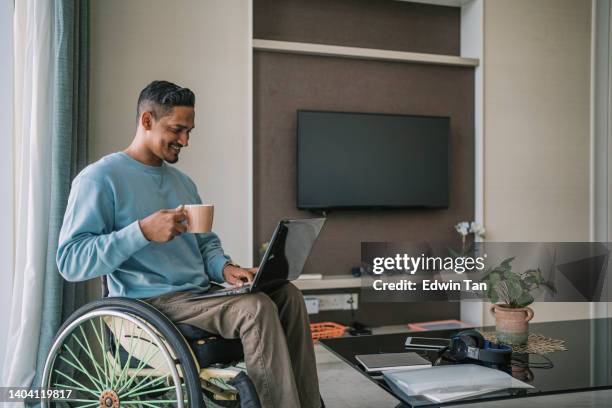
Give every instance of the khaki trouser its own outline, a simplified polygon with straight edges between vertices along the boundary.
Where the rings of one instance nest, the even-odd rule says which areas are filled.
[[[146,300],[175,322],[189,324],[219,335],[225,338],[240,338],[243,345],[247,371],[253,382],[263,407],[268,408],[320,408],[320,398],[313,345],[311,335],[308,316],[301,292],[293,284],[289,283],[268,293],[258,293],[202,299],[193,301],[187,300],[190,294],[182,292],[168,294]]]

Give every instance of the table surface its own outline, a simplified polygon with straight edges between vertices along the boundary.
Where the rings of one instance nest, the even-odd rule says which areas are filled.
[[[527,397],[558,393],[586,391],[612,388],[612,318],[535,323],[530,323],[530,332],[541,334],[556,339],[564,340],[567,351],[559,351],[546,354],[555,366],[549,369],[537,368],[530,368],[533,378],[529,381],[519,378],[535,387],[531,389],[510,389],[490,394],[472,397],[445,404],[470,403],[521,397]],[[404,348],[404,343],[407,336],[431,337],[441,337],[448,338],[458,330],[445,330],[414,333],[400,333],[319,340],[321,344],[369,379],[387,391],[391,392],[380,376],[369,376],[355,360],[355,355],[366,354],[411,351]],[[421,396],[415,396],[408,399],[403,399],[404,406],[413,407],[446,405],[434,403]],[[419,352],[432,361],[437,357],[437,352]],[[530,355],[530,362],[543,361],[538,356]],[[492,331],[493,327],[484,327],[482,331]]]

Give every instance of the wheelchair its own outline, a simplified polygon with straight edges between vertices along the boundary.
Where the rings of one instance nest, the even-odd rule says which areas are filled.
[[[225,339],[196,327],[184,324],[175,324],[157,309],[142,300],[115,297],[109,299],[105,278],[103,278],[103,298],[85,305],[76,311],[63,323],[54,339],[44,367],[41,385],[52,396],[42,404],[47,407],[112,408],[124,407],[147,408],[172,407],[186,408],[201,407],[213,408],[222,407],[261,408],[254,386],[246,373],[240,339]]]

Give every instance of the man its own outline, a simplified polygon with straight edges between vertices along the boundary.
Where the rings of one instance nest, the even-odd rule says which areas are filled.
[[[194,127],[194,95],[190,90],[165,81],[154,81],[141,92],[138,102],[138,127],[132,143],[123,151],[108,155],[84,169],[74,180],[60,236],[57,261],[60,272],[68,281],[78,281],[108,275],[109,295],[143,299],[156,307],[174,321],[193,325],[228,338],[240,338],[243,344],[247,369],[264,407],[321,407],[313,346],[311,339],[307,314],[301,293],[289,283],[272,292],[186,301],[193,291],[208,290],[211,281],[240,285],[252,279],[256,269],[246,269],[232,263],[215,233],[193,234],[185,232],[183,204],[201,204],[195,184],[189,177],[167,163],[177,163],[182,148],[188,147],[190,133]]]

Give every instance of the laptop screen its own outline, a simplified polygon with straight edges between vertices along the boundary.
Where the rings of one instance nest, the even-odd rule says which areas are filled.
[[[325,218],[315,218],[311,219],[287,220],[280,221],[275,231],[253,283],[253,287],[260,287],[280,281],[293,280],[297,279],[301,273],[308,257],[325,221]]]

